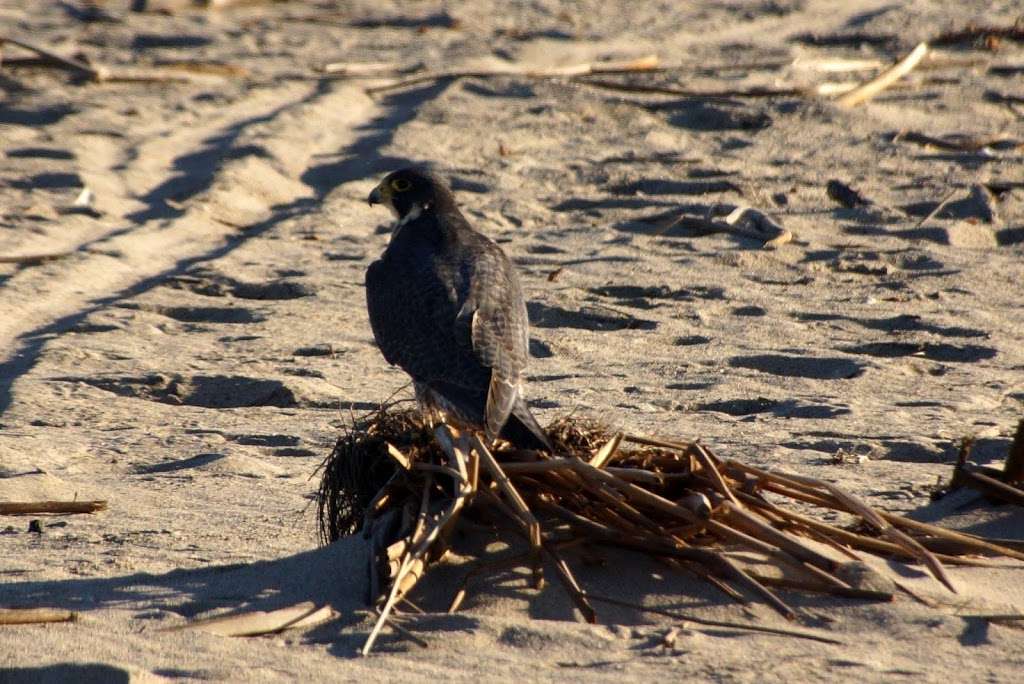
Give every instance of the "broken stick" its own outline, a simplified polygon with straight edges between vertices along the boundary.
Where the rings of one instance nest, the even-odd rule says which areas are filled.
[[[836,104],[842,108],[851,108],[866,101],[870,100],[908,74],[921,62],[928,53],[929,48],[927,43],[921,42],[903,59],[873,79],[858,87],[836,100]]]
[[[104,499],[97,501],[50,501],[28,502],[0,502],[0,515],[65,514],[88,514],[107,509],[107,503]]]

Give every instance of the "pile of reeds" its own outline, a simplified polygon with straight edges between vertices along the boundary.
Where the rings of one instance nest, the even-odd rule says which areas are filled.
[[[431,430],[413,410],[383,410],[356,425],[340,439],[324,465],[319,500],[321,534],[325,543],[360,530],[372,543],[371,599],[378,602],[379,618],[363,649],[368,654],[382,626],[392,611],[448,547],[448,539],[466,507],[485,507],[510,519],[531,548],[525,560],[539,586],[543,567],[550,567],[586,620],[597,621],[591,600],[605,600],[583,590],[561,552],[566,546],[586,542],[639,551],[679,568],[691,570],[736,599],[758,598],[789,619],[797,614],[773,590],[773,586],[861,598],[892,599],[891,593],[858,585],[854,570],[863,552],[919,563],[953,592],[942,563],[983,563],[977,556],[1005,556],[1024,561],[1024,552],[979,538],[874,509],[830,483],[797,475],[759,469],[733,460],[721,460],[699,442],[677,442],[609,432],[589,421],[565,418],[548,428],[556,453],[516,450],[506,445],[490,450],[475,434],[459,433],[444,425]],[[781,572],[761,574],[737,563],[733,551],[754,552]],[[851,524],[840,527],[814,516],[814,509],[844,513]],[[459,608],[465,589],[455,596],[450,610]]]

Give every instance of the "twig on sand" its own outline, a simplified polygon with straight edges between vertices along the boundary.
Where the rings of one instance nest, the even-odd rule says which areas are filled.
[[[0,47],[8,43],[35,53],[44,59],[60,67],[83,74],[95,81],[100,82],[107,80],[110,74],[106,67],[90,64],[74,58],[66,57],[47,48],[30,42],[4,35],[0,35]]]
[[[956,188],[947,194],[935,207],[935,208],[922,218],[917,223],[914,227],[916,229],[921,227],[939,215],[944,208],[946,207],[956,194]]]
[[[759,625],[709,619],[675,610],[663,609],[646,606],[611,597],[588,593],[587,596],[590,600],[630,608],[638,611],[660,615],[685,621],[690,623],[713,627],[743,631],[750,631],[810,640],[828,644],[845,645],[842,641],[829,637],[805,631]]]
[[[411,65],[403,65],[391,62],[332,62],[325,64],[322,68],[323,72],[336,77],[357,78],[377,77],[387,74],[412,73],[422,67],[422,62]]]
[[[682,97],[701,99],[707,99],[745,97],[751,98],[768,97],[804,96],[808,93],[805,88],[787,87],[769,87],[755,86],[744,88],[706,89],[696,89],[650,84],[626,83],[601,79],[585,78],[575,78],[576,82],[590,86],[626,92],[672,95]]]
[[[513,64],[488,68],[440,71],[416,75],[367,88],[366,92],[371,95],[421,84],[443,80],[467,78],[482,78],[512,76],[536,79],[563,78],[592,74],[607,74],[649,71],[658,67],[660,61],[656,55],[650,55],[631,60],[612,62],[590,62],[557,67],[543,67],[519,64]]]
[[[198,630],[225,636],[256,636],[274,633],[290,629],[310,627],[336,618],[338,614],[327,605],[318,607],[312,602],[308,601],[288,607],[270,611],[249,611],[230,615],[192,621],[184,625],[177,625],[165,631]]]
[[[0,502],[0,515],[66,514],[88,514],[107,509],[107,500],[94,500],[92,501],[49,501],[27,502]]]
[[[18,255],[0,255],[0,263],[8,263],[26,265],[34,265],[50,261],[58,260],[70,256],[74,252],[59,252],[57,253]]]
[[[171,64],[161,67],[139,67],[115,68],[65,56],[38,44],[0,34],[0,47],[7,43],[35,53],[46,63],[81,74],[96,83],[171,82],[203,82],[247,75],[247,70],[233,65],[193,63],[181,63]]]
[[[1012,137],[1002,136],[991,138],[982,138],[973,136],[957,135],[951,135],[940,138],[915,131],[901,131],[891,138],[893,143],[904,141],[938,149],[959,152],[984,152],[986,148],[1001,149],[1013,149],[1023,146],[1024,142]]]
[[[0,625],[12,625],[35,624],[62,622],[68,622],[77,620],[77,613],[68,610],[51,608],[24,608],[20,609],[6,608],[0,608]]]
[[[933,39],[932,43],[936,45],[953,45],[966,42],[976,43],[981,42],[987,49],[996,49],[1002,39],[1024,41],[1024,14],[1009,26],[994,26],[978,25],[972,22],[967,24],[963,29],[947,31]]]
[[[929,48],[927,43],[921,42],[909,54],[890,68],[869,81],[839,98],[835,103],[842,108],[851,108],[873,98],[900,79],[910,73],[921,61],[927,55]]]
[[[1024,507],[1024,490],[1007,483],[1000,478],[990,475],[968,464],[956,468],[953,478],[953,486],[967,486],[989,497],[1019,506]]]

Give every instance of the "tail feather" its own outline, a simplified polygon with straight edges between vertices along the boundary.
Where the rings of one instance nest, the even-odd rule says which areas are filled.
[[[513,409],[501,431],[501,437],[507,440],[517,448],[545,450],[551,452],[555,451],[549,439],[530,411],[525,402],[520,397]]]

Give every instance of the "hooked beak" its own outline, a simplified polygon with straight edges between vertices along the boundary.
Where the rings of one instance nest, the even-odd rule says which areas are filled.
[[[368,197],[368,201],[369,205],[382,204],[386,199],[380,185],[379,185],[371,191]]]

